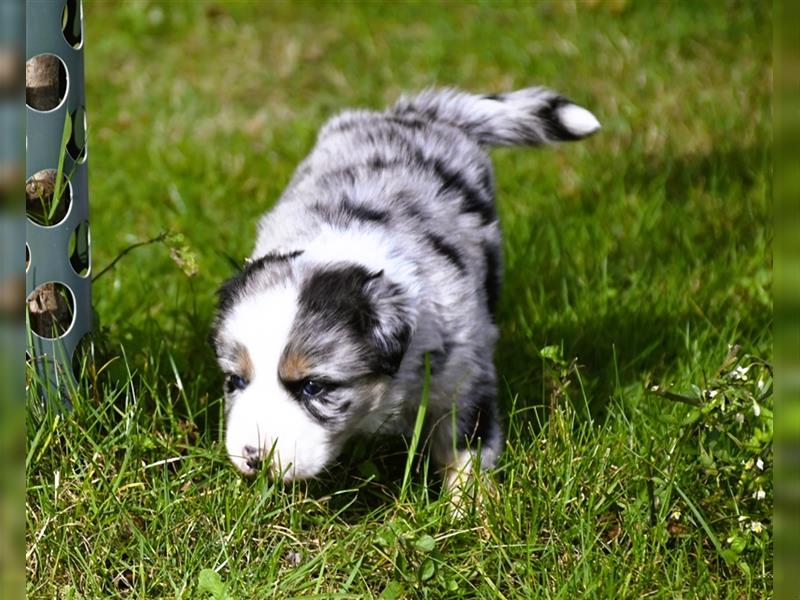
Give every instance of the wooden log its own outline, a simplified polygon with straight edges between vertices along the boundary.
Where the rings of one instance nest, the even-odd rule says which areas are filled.
[[[49,282],[38,287],[28,298],[27,305],[31,329],[39,335],[48,338],[57,338],[64,334],[71,324],[74,309],[69,299],[69,292],[60,284]]]
[[[62,81],[63,69],[60,61],[56,56],[49,54],[42,54],[28,60],[26,64],[26,103],[33,108],[44,111],[51,110],[57,106],[61,100],[61,94],[66,82]]]

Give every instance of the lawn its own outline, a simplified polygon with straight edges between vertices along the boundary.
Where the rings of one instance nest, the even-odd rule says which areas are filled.
[[[642,598],[760,598],[772,596],[772,278],[771,13],[768,2],[636,3],[623,1],[529,4],[315,4],[163,2],[85,2],[85,46],[93,272],[97,274],[129,245],[170,234],[125,256],[94,283],[95,361],[85,360],[72,413],[61,415],[29,399],[26,518],[27,593],[30,598]],[[415,458],[409,487],[402,486],[408,443],[402,439],[358,440],[323,480],[286,485],[241,478],[227,462],[222,440],[222,379],[207,341],[217,287],[252,248],[257,217],[275,201],[327,118],[347,106],[384,107],[404,92],[438,84],[494,93],[537,84],[552,86],[596,113],[604,128],[588,141],[548,148],[493,151],[507,271],[498,315],[501,335],[496,354],[508,444],[481,506],[460,519],[451,519],[423,447]]]

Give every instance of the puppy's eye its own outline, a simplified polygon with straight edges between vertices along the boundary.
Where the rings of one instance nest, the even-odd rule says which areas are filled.
[[[230,374],[226,376],[225,384],[226,392],[231,393],[238,390],[242,390],[246,388],[249,382],[243,377],[239,375],[235,374]]]
[[[326,389],[325,385],[322,384],[313,380],[308,380],[303,384],[302,391],[301,389],[303,395],[308,398],[313,398],[318,396],[323,393]]]

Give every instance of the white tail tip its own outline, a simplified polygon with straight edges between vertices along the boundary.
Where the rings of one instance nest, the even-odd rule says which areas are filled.
[[[567,104],[558,108],[558,117],[565,128],[571,133],[577,137],[585,137],[599,130],[602,127],[596,117],[589,111],[575,104]]]

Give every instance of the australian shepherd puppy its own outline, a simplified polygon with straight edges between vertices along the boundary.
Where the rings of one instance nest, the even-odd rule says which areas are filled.
[[[222,284],[212,336],[220,366],[225,375],[226,445],[230,459],[241,472],[251,475],[260,469],[287,480],[315,477],[332,462],[350,437],[361,434],[410,432],[419,409],[427,353],[432,367],[425,427],[433,458],[443,474],[445,487],[456,493],[473,469],[493,467],[505,440],[497,409],[497,382],[492,355],[497,336],[495,312],[502,279],[501,236],[494,200],[493,170],[486,149],[491,146],[534,145],[581,139],[601,127],[592,113],[547,88],[529,88],[509,93],[474,95],[452,89],[430,90],[400,101],[387,111],[347,111],[329,121],[321,130],[312,152],[300,165],[276,206],[260,220],[255,248],[242,271]]]

